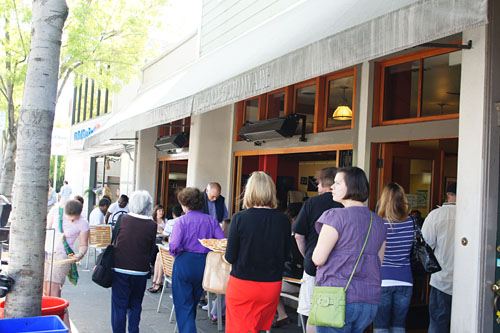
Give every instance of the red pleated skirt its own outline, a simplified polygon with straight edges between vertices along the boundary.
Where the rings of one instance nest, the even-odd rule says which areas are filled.
[[[272,282],[260,282],[244,280],[230,276],[227,287],[226,294],[226,333],[249,333],[247,332],[257,333],[261,330],[270,330],[276,311],[280,296],[282,281]]]

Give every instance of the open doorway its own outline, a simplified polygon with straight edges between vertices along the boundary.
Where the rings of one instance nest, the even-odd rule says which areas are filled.
[[[278,209],[285,210],[287,206],[290,202],[304,202],[307,198],[318,195],[317,190],[316,175],[322,168],[329,167],[339,167],[352,165],[352,149],[347,149],[343,150],[335,150],[306,152],[236,156],[235,167],[236,166],[233,196],[233,213],[242,209],[241,204],[246,182],[250,175],[254,171],[267,171],[273,179],[276,185],[278,201],[279,205]]]
[[[404,188],[407,195],[410,210],[417,211],[421,214],[420,223],[425,223],[425,219],[431,210],[442,204],[446,198],[445,189],[449,183],[456,182],[457,172],[458,138],[415,141],[380,143],[372,144],[372,160],[370,176],[370,184],[371,192],[369,205],[372,210],[376,209],[377,202],[384,186],[390,182],[396,182]],[[408,332],[426,332],[429,323],[428,312],[429,290],[429,276],[414,276],[413,292],[412,301],[407,317],[406,327]]]
[[[178,160],[174,161],[160,160],[158,162],[156,189],[156,205],[164,205],[167,218],[172,218],[171,213],[174,206],[178,204],[177,195],[179,191],[186,187],[187,173],[187,160]]]

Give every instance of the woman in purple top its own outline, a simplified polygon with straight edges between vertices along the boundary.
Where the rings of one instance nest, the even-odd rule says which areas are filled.
[[[195,188],[187,187],[178,194],[178,200],[181,205],[185,215],[179,217],[174,225],[170,238],[169,251],[175,258],[172,274],[172,289],[173,301],[175,308],[178,328],[180,333],[189,333],[196,332],[195,318],[196,316],[196,307],[202,293],[202,282],[206,259],[206,254],[210,251],[201,245],[198,239],[222,239],[226,237],[217,221],[212,217],[201,212],[204,205],[204,200],[202,192]]]
[[[333,200],[341,203],[346,207],[341,209],[333,208],[323,213],[316,223],[316,228],[319,235],[318,241],[312,257],[313,262],[318,266],[316,280],[317,286],[328,286],[345,287],[353,270],[366,238],[371,218],[373,219],[371,231],[367,243],[346,294],[346,311],[345,324],[343,328],[324,327],[318,326],[316,332],[362,332],[372,322],[375,317],[381,294],[381,287],[380,268],[384,254],[387,229],[384,224],[384,220],[368,209],[363,203],[369,197],[369,185],[363,170],[356,167],[348,167],[338,169],[332,189]]]

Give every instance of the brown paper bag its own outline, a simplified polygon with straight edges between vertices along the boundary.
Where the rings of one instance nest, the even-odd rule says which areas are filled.
[[[231,265],[225,262],[222,257],[225,253],[210,251],[207,255],[202,285],[205,290],[213,293],[220,294],[225,294],[230,273],[231,269]]]

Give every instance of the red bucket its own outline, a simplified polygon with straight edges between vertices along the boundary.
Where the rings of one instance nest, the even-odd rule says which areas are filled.
[[[64,315],[66,308],[70,305],[68,301],[64,299],[56,297],[42,296],[42,303],[41,316],[57,315],[63,320]],[[4,318],[4,313],[5,301],[0,301],[0,318]]]

